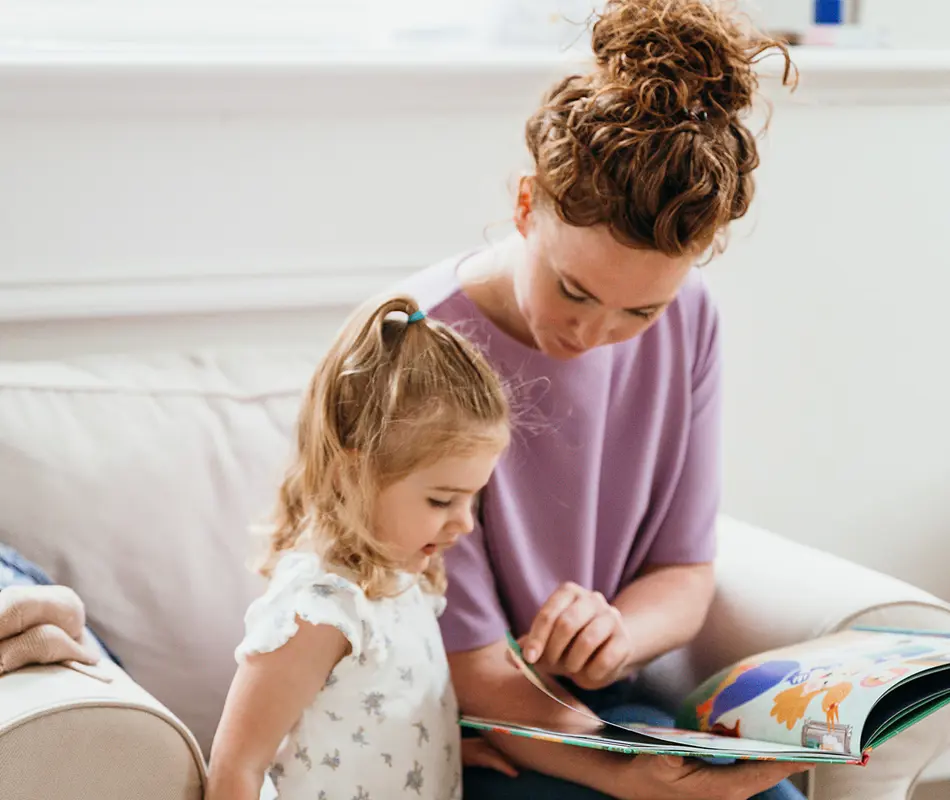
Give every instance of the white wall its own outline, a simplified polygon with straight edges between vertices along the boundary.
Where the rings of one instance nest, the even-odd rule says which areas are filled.
[[[760,179],[760,194],[751,220],[736,233],[730,252],[708,270],[723,313],[728,372],[726,414],[727,509],[806,541],[912,579],[950,598],[946,565],[950,551],[950,366],[947,306],[950,295],[950,260],[944,238],[950,215],[949,105],[863,108],[846,107],[782,109],[777,113]]]
[[[882,31],[889,46],[899,48],[932,48],[939,49],[948,47],[946,32],[950,26],[950,5],[940,0],[859,0],[860,5],[861,23],[872,29]]]
[[[405,63],[362,66],[260,59],[256,64],[216,63],[0,63],[0,358],[54,357],[87,352],[327,339],[350,303],[412,269],[483,240],[485,227],[509,216],[509,181],[523,161],[520,127],[539,90],[564,64],[501,59],[441,65]],[[950,525],[950,420],[945,410],[950,389],[944,309],[950,293],[950,271],[943,243],[949,212],[950,61],[937,56],[802,54],[804,77],[796,100],[778,100],[754,213],[737,230],[729,253],[707,269],[723,312],[726,349],[726,511],[890,572],[950,598],[946,564]]]

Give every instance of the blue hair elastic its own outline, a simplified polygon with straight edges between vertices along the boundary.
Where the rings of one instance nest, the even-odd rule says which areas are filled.
[[[426,314],[421,310],[417,310],[408,316],[408,323],[413,323],[418,322],[426,318]]]

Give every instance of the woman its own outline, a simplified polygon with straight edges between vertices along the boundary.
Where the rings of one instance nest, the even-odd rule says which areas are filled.
[[[754,137],[739,117],[750,108],[757,85],[751,62],[770,48],[785,56],[787,83],[791,66],[784,46],[744,30],[703,0],[609,0],[591,35],[597,65],[589,74],[570,77],[554,86],[525,128],[535,171],[520,182],[515,211],[516,233],[494,247],[444,262],[412,278],[408,287],[437,316],[476,341],[513,390],[518,418],[513,442],[483,496],[478,530],[446,556],[451,586],[443,630],[462,711],[479,716],[565,724],[572,713],[550,703],[505,662],[505,631],[510,628],[538,667],[559,678],[573,695],[608,719],[662,721],[662,714],[633,704],[638,667],[687,642],[699,631],[713,596],[714,527],[719,497],[720,366],[717,314],[694,266],[721,248],[727,226],[749,209],[758,159]],[[466,798],[747,798],[778,783],[801,767],[765,764],[718,767],[666,758],[619,759],[606,753],[499,736],[481,757],[502,769],[466,769]],[[765,797],[801,797],[785,783]]]

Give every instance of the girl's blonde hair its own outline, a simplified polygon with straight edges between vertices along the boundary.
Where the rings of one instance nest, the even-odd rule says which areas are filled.
[[[396,566],[371,531],[373,499],[380,490],[441,458],[468,454],[482,445],[503,449],[508,439],[509,406],[500,380],[483,357],[466,339],[446,325],[422,316],[416,300],[402,295],[362,306],[351,315],[313,375],[298,418],[296,456],[281,485],[276,512],[269,533],[269,549],[258,571],[269,577],[283,552],[300,546],[317,552],[327,563],[351,574],[369,596],[383,596],[396,591]],[[423,576],[430,590],[443,592],[446,582],[441,559],[433,557]]]

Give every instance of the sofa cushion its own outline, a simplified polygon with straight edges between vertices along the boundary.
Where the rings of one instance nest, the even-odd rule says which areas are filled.
[[[0,362],[0,528],[7,542],[47,571],[54,581],[73,587],[85,602],[89,621],[135,679],[189,726],[207,752],[234,669],[233,649],[242,637],[243,612],[263,586],[246,567],[254,548],[248,526],[269,512],[287,460],[300,395],[316,362],[313,355],[263,351],[197,356],[105,357],[64,362]]]

